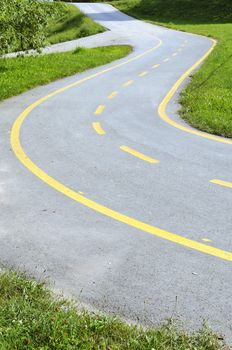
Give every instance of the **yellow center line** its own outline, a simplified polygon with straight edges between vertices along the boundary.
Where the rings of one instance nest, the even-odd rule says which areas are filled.
[[[92,126],[99,135],[105,135],[106,133],[99,122],[94,122],[93,121]]]
[[[47,100],[71,88],[81,84],[124,65],[134,61],[155,50],[162,44],[159,40],[159,44],[155,47],[139,55],[119,64],[113,65],[108,68],[54,91],[36,101],[30,105],[18,116],[13,125],[11,132],[11,147],[19,161],[32,173],[38,178],[46,184],[69,198],[101,214],[120,222],[160,238],[200,252],[232,262],[232,252],[224,250],[201,243],[185,237],[181,234],[176,234],[154,226],[114,210],[90,199],[80,194],[51,176],[36,164],[25,152],[20,141],[20,137],[21,129],[25,120],[28,118],[33,110]],[[202,59],[193,66],[192,70],[203,61],[206,55]],[[163,107],[165,111],[165,103],[162,103],[160,109],[161,114],[162,116]],[[167,102],[167,98],[166,97],[165,102]]]
[[[212,242],[213,241],[207,238],[202,238],[202,241],[209,243],[210,243]]]
[[[145,71],[141,73],[140,72],[139,76],[142,77],[148,74],[148,71]]]
[[[105,105],[99,105],[96,110],[95,113],[95,115],[100,115],[105,109]]]
[[[176,52],[172,54],[173,57],[177,55],[179,53]]]
[[[133,84],[134,80],[130,80],[126,82],[121,86],[125,87],[127,87],[132,84]]]
[[[134,156],[150,163],[159,163],[159,160],[157,160],[145,155],[144,154],[137,151],[129,147],[125,146],[120,146],[120,149]]]
[[[161,65],[160,64],[156,64],[152,66],[153,69],[157,68]]]
[[[116,97],[118,95],[118,91],[115,91],[111,93],[108,97],[108,99],[112,99]]]
[[[165,62],[166,62],[170,60],[171,59],[167,58],[162,61]]]
[[[222,186],[230,188],[232,188],[232,182],[228,182],[216,179],[214,179],[209,182]]]

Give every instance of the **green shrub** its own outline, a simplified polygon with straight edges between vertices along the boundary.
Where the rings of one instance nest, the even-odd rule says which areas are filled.
[[[46,0],[42,1],[32,0],[0,0],[0,55],[8,52],[17,51],[23,51],[31,49],[39,49],[45,45],[46,32],[46,28],[50,19],[58,15],[62,10],[62,5],[58,6]]]

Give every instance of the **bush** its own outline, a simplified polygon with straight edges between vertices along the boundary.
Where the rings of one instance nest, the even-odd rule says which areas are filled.
[[[50,19],[56,17],[62,10],[62,5],[58,6],[46,0],[42,1],[34,0],[0,0],[0,55],[14,51],[23,51],[31,49],[39,49],[45,45],[46,31],[47,26]]]

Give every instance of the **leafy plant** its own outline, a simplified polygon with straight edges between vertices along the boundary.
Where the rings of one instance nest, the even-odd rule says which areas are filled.
[[[13,51],[23,51],[31,49],[38,49],[44,46],[46,42],[46,29],[50,19],[59,15],[63,11],[63,7],[60,3],[58,7],[46,0],[42,1],[32,0],[1,0],[0,5],[0,55]]]

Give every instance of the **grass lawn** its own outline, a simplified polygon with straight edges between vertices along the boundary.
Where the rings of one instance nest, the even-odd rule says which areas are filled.
[[[110,3],[125,12],[140,19],[148,21],[152,23],[176,29],[203,35],[217,39],[218,44],[214,51],[200,69],[193,77],[191,82],[187,88],[182,92],[180,100],[182,105],[181,116],[191,125],[206,132],[231,138],[232,136],[232,2],[227,0],[138,0],[115,0]]]
[[[59,298],[53,296],[52,293],[41,284],[24,276],[12,272],[0,273],[0,350],[7,350],[77,350],[181,350],[210,350],[223,349],[223,345],[220,343],[215,335],[205,327],[198,333],[190,336],[183,331],[179,330],[172,324],[155,329],[145,330],[136,326],[131,326],[115,318],[95,314],[84,311],[78,313],[76,307],[72,302]]]
[[[64,12],[60,18],[51,21],[48,28],[47,33],[47,39],[50,44],[53,44],[66,41],[73,40],[78,38],[95,34],[106,31],[101,25],[96,23],[90,18],[83,14],[76,6],[69,4],[64,4]],[[54,6],[59,6],[59,4],[54,3]]]
[[[121,46],[114,46],[89,49],[79,48],[72,52],[58,53],[44,55],[28,56],[13,58],[4,58],[0,59],[0,100],[2,100],[21,93],[34,87],[45,84],[60,78],[66,77],[85,70],[109,63],[114,60],[119,59],[127,55],[132,51],[130,46],[123,45]]]

